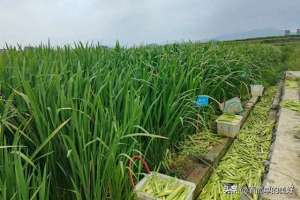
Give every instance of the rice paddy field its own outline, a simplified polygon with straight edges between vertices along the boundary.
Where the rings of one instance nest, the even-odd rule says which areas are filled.
[[[159,169],[167,151],[175,151],[179,143],[202,129],[206,129],[219,112],[217,103],[211,101],[209,107],[199,109],[195,105],[196,95],[208,95],[220,102],[239,95],[243,100],[249,97],[249,84],[261,83],[266,86],[274,84],[282,71],[286,57],[282,47],[263,44],[235,44],[213,43],[187,43],[158,46],[144,46],[128,48],[121,47],[118,42],[114,48],[104,48],[99,45],[78,44],[73,47],[69,46],[59,47],[42,46],[25,50],[9,47],[0,56],[0,199],[32,200],[37,199],[70,199],[74,200],[111,199],[115,200],[134,199],[128,176],[128,161],[134,155],[141,155],[146,159],[151,169]],[[139,169],[138,165],[133,171],[138,175]],[[210,196],[212,191],[207,190],[206,195]]]

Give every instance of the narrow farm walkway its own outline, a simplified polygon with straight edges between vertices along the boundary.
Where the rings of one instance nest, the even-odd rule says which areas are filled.
[[[265,169],[265,165],[268,159],[270,144],[271,146],[272,135],[272,131],[275,121],[269,119],[269,113],[272,103],[273,98],[275,95],[277,88],[273,87],[266,90],[266,92],[250,114],[239,134],[228,151],[214,171],[208,182],[204,188],[198,199],[208,200],[231,199],[237,200],[244,199],[258,199],[259,195],[255,192],[248,192],[252,187],[259,188],[262,184],[262,179]]]
[[[286,80],[284,87],[284,91],[282,99],[282,105],[279,119],[278,124],[278,128],[275,134],[276,135],[276,139],[273,145],[271,156],[269,172],[266,177],[264,184],[265,188],[269,188],[274,187],[285,190],[286,189],[290,189],[289,194],[264,194],[263,196],[268,199],[300,199],[300,113],[296,111],[292,111],[290,107],[285,107],[285,102],[298,102],[300,106],[299,99],[299,86],[297,81]],[[300,81],[300,71],[296,73],[292,73],[286,72],[291,76],[298,77]]]

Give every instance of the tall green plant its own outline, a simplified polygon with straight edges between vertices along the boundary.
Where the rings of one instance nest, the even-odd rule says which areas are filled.
[[[11,192],[2,192],[7,190],[1,190],[0,194],[12,197],[16,194],[21,199],[34,198],[39,194],[41,199],[132,199],[132,192],[128,183],[127,162],[133,154],[143,154],[153,169],[158,166],[167,148],[174,148],[179,141],[188,135],[195,133],[200,123],[202,127],[207,126],[210,118],[218,108],[212,103],[210,108],[199,109],[194,106],[195,97],[200,94],[208,95],[220,101],[236,96],[247,95],[247,85],[261,80],[280,63],[281,52],[269,46],[257,45],[238,45],[185,43],[160,46],[147,46],[128,48],[122,48],[119,44],[114,48],[105,48],[79,43],[73,48],[69,46],[53,48],[49,46],[42,46],[24,51],[20,49],[11,48],[1,56],[0,69],[1,93],[10,101],[2,100],[1,114],[2,146],[23,146],[27,148],[18,148],[16,154],[15,149],[5,148],[1,155],[4,157],[7,174],[17,174],[10,184],[15,184]],[[4,175],[0,183],[7,189],[7,179]],[[17,193],[13,191],[21,189]]]

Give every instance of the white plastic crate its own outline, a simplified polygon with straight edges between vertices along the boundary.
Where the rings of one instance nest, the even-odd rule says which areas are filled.
[[[250,85],[251,91],[251,93],[253,97],[262,96],[263,95],[263,91],[264,89],[263,85]]]
[[[223,121],[220,119],[224,116],[222,115],[216,120],[217,124],[217,128],[218,134],[233,138],[237,135],[239,131],[241,126],[241,122],[243,117],[239,115],[234,115],[235,117],[235,119],[229,122],[230,121]]]
[[[196,185],[193,183],[176,178],[162,174],[156,172],[152,172],[148,175],[144,175],[146,176],[135,186],[134,192],[137,194],[138,200],[161,200],[158,198],[154,198],[152,197],[148,194],[144,192],[141,192],[141,191],[145,184],[149,179],[150,177],[155,175],[162,179],[172,179],[178,182],[179,183],[184,185],[190,188],[190,192],[187,197],[186,200],[192,200],[193,198],[193,194],[196,188]]]

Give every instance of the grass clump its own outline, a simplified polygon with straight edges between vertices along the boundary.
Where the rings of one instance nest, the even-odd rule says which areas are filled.
[[[299,71],[300,69],[300,43],[298,42],[299,43],[294,43],[290,45],[286,45],[285,49],[290,48],[289,53],[287,57],[287,61],[288,69],[294,71]]]

